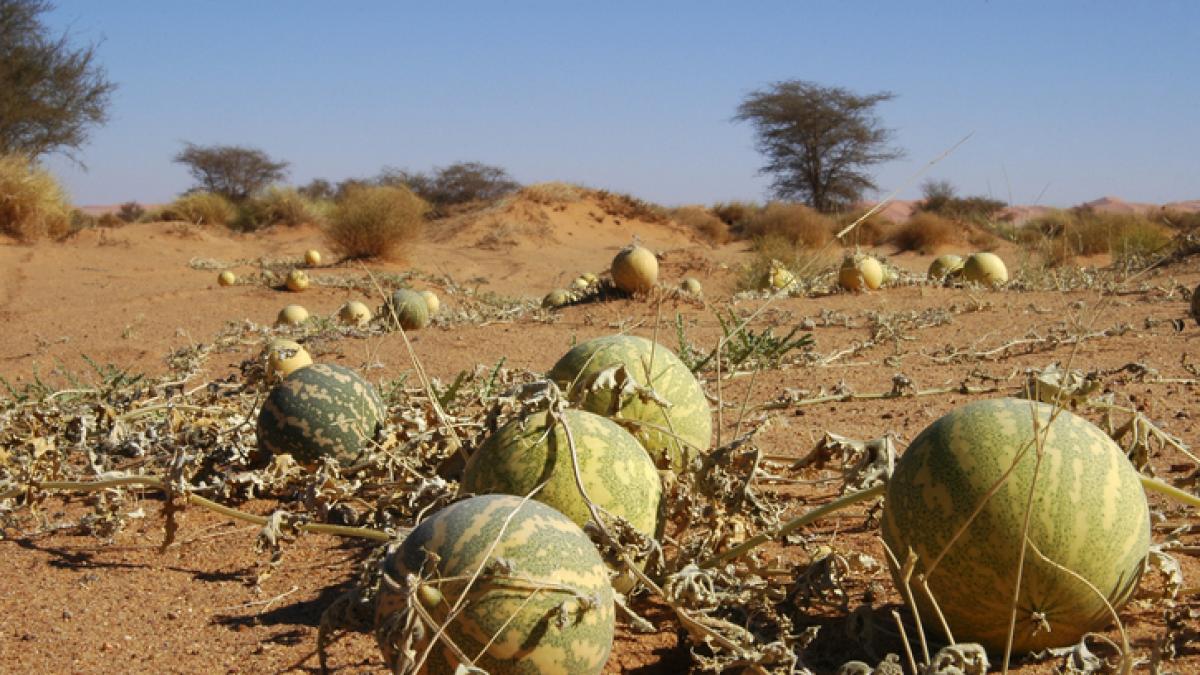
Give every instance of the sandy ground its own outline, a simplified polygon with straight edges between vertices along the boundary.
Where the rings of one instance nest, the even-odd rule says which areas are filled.
[[[749,259],[743,243],[711,248],[680,229],[601,213],[589,202],[464,224],[432,233],[393,262],[332,265],[310,271],[317,284],[298,295],[255,281],[264,264],[298,260],[307,248],[329,249],[315,228],[303,227],[246,235],[161,223],[82,232],[66,242],[26,245],[0,240],[0,375],[19,388],[39,378],[54,388],[89,385],[97,378],[86,360],[154,376],[167,372],[165,356],[176,349],[209,341],[227,322],[248,320],[268,327],[283,305],[300,301],[316,314],[330,315],[348,298],[379,304],[365,290],[338,286],[338,280],[418,272],[414,286],[437,290],[452,313],[458,287],[535,299],[584,271],[603,272],[616,251],[634,236],[663,255],[663,282],[674,284],[686,273],[704,282],[707,302],[619,300],[568,307],[553,321],[521,319],[437,327],[411,335],[415,352],[431,375],[447,382],[460,370],[505,359],[508,367],[544,371],[575,341],[627,329],[676,347],[673,322],[678,312],[694,345],[710,348],[721,335],[714,311],[728,307],[747,314],[765,300],[731,300],[739,266]],[[861,439],[894,433],[902,446],[943,412],[979,396],[957,394],[758,409],[789,391],[886,392],[901,373],[920,389],[958,384],[975,371],[1015,393],[1022,371],[1069,360],[1074,368],[1102,373],[1103,387],[1193,448],[1200,448],[1200,388],[1194,368],[1200,329],[1186,317],[1187,305],[1179,290],[1200,283],[1200,269],[1195,258],[1147,274],[1120,293],[1103,297],[1096,291],[984,291],[909,285],[865,293],[777,299],[751,326],[783,329],[807,321],[826,364],[770,370],[721,382],[721,434],[727,440],[738,429],[741,406],[754,411],[741,422],[764,426],[756,440],[767,455],[803,456],[826,430]],[[306,536],[287,548],[281,569],[256,594],[249,584],[263,558],[252,549],[256,530],[192,508],[181,516],[180,544],[161,554],[161,500],[147,494],[143,516],[107,543],[69,526],[88,508],[83,498],[51,498],[40,506],[41,531],[7,531],[0,545],[0,672],[315,672],[315,631],[323,608],[346,586],[366,548],[326,537]],[[643,603],[639,607],[661,630],[646,636],[621,629],[607,672],[674,673],[689,667],[674,623],[659,604]],[[411,372],[413,366],[397,334],[343,340],[318,358],[368,370],[380,382]],[[855,508],[810,529],[812,538],[884,557],[878,538]],[[848,658],[870,658],[839,632],[846,616],[833,607],[811,618],[825,627],[811,667],[826,673]],[[1138,599],[1121,613],[1138,658],[1147,658],[1164,625],[1163,603]],[[330,664],[340,672],[377,672],[383,666],[371,637],[354,634],[333,646]],[[253,341],[211,357],[201,378],[227,378],[260,347]],[[1185,455],[1166,447],[1151,459],[1161,478],[1178,481],[1198,468]],[[1200,564],[1194,555],[1180,554],[1187,589],[1177,603],[1197,613]],[[1115,333],[1072,346],[1038,339],[1078,324]],[[856,586],[888,589],[874,603],[881,618],[899,604],[884,570]],[[1189,644],[1169,670],[1200,673],[1200,646]],[[1151,496],[1170,522],[1200,523],[1200,516]],[[832,496],[826,488],[799,492],[795,512]],[[900,254],[891,261],[912,272],[924,271],[928,258]],[[217,268],[228,266],[245,281],[227,289],[216,285]],[[926,326],[914,317],[951,308],[950,320]],[[903,327],[890,338],[867,342],[883,322]],[[803,560],[805,552],[786,546],[773,549],[782,561]],[[1160,378],[1139,378],[1127,363],[1152,368]],[[1055,662],[1021,666],[1017,672],[1050,672]],[[978,359],[954,359],[952,351],[975,350]],[[1020,264],[1020,252],[1003,251],[1011,267]],[[1194,533],[1184,539],[1194,550],[1200,541]],[[249,504],[264,514],[271,504]]]

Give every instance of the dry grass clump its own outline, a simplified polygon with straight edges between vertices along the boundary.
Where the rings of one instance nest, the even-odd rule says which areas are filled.
[[[237,229],[252,231],[273,225],[296,226],[308,223],[320,224],[322,215],[321,210],[315,201],[303,195],[298,189],[290,187],[273,186],[248,200],[239,207],[237,219],[234,224]]]
[[[801,248],[818,248],[828,243],[832,238],[836,226],[834,221],[811,208],[802,204],[787,202],[771,202],[764,207],[749,215],[743,223],[742,228],[745,235],[754,239],[773,236],[783,237]]]
[[[63,189],[51,174],[23,156],[14,154],[0,156],[0,231],[23,241],[30,241],[43,237],[60,238],[71,232],[71,209]]]
[[[431,209],[429,204],[404,187],[373,186],[351,189],[334,207],[324,228],[325,235],[334,249],[347,258],[372,258],[389,256],[400,246],[417,238],[422,231],[426,215]]]
[[[711,209],[712,214],[725,223],[733,233],[739,234],[744,232],[745,224],[753,215],[758,213],[762,207],[754,202],[732,201],[714,204]]]
[[[545,182],[526,186],[518,192],[518,196],[532,202],[546,205],[560,203],[570,203],[579,201],[585,193],[585,189],[573,184],[562,182]]]
[[[606,190],[598,190],[593,193],[600,208],[606,213],[618,219],[637,220],[654,223],[665,222],[669,220],[669,214],[666,208],[627,194],[610,192]]]
[[[677,222],[696,232],[710,243],[715,244],[723,244],[730,240],[729,226],[709,210],[699,206],[683,206],[671,210],[671,217]]]
[[[842,241],[843,245],[864,246],[871,247],[880,245],[889,241],[895,229],[895,225],[890,221],[878,213],[874,213],[857,224],[853,230],[846,234]],[[849,213],[836,219],[836,228],[838,232],[856,221],[866,213],[865,209]]]
[[[930,254],[945,246],[960,243],[963,226],[947,218],[928,212],[918,212],[893,232],[888,241],[902,251],[916,251],[922,254]]]
[[[1084,208],[1066,211],[1054,211],[1029,221],[1018,235],[1018,241],[1035,248],[1053,265],[1065,263],[1077,256],[1111,255],[1115,261],[1149,258],[1169,247],[1175,232],[1171,227],[1144,215],[1103,213]]]
[[[236,207],[225,197],[216,193],[199,191],[185,194],[159,211],[153,219],[160,221],[182,221],[197,225],[214,225],[223,226],[232,223],[238,214]]]

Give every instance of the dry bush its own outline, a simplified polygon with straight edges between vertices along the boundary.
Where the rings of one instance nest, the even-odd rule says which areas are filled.
[[[146,215],[146,210],[142,205],[135,201],[130,201],[120,205],[118,212],[115,214],[125,223],[131,223],[136,222],[141,219]]]
[[[1076,209],[1068,211],[1054,211],[1028,222],[1018,239],[1024,243],[1039,246],[1052,263],[1062,263],[1073,257],[1111,254],[1117,261],[1135,258],[1145,258],[1160,252],[1170,244],[1174,230],[1156,219],[1136,214],[1117,214],[1098,212],[1088,209]]]
[[[576,185],[563,182],[545,182],[526,186],[517,193],[521,197],[532,202],[545,205],[561,203],[570,203],[579,201],[585,193],[585,188]]]
[[[218,194],[209,192],[193,192],[180,197],[157,213],[155,220],[168,221],[181,221],[197,225],[228,225],[237,217],[237,210],[228,199]]]
[[[252,231],[273,225],[296,226],[308,223],[319,224],[322,215],[315,201],[308,198],[295,188],[287,187],[273,186],[248,200],[239,207],[237,219],[234,224],[237,229]]]
[[[755,214],[762,210],[761,206],[752,202],[733,201],[717,203],[711,208],[711,212],[728,226],[732,234],[736,236],[743,236],[746,222]]]
[[[31,241],[44,236],[58,239],[71,232],[71,210],[64,191],[55,178],[49,173],[22,155],[0,155],[0,231],[23,241]]]
[[[753,238],[776,236],[782,237],[803,248],[818,248],[825,245],[832,239],[835,225],[833,220],[802,204],[787,202],[771,202],[761,209],[750,215],[743,225],[744,234]]]
[[[600,208],[606,213],[616,218],[630,220],[634,219],[652,223],[665,222],[669,219],[668,211],[664,207],[627,194],[610,192],[605,190],[598,190],[593,193]]]
[[[406,188],[374,186],[352,189],[335,205],[324,228],[325,235],[335,250],[347,258],[365,258],[388,257],[398,247],[417,238],[422,230],[426,215],[431,209],[430,205]]]
[[[852,230],[843,237],[842,244],[848,245],[866,246],[870,247],[880,245],[888,241],[896,228],[894,223],[885,218],[878,213],[874,213],[861,222]],[[837,218],[836,231],[840,231],[863,216],[865,209]]]
[[[677,222],[691,229],[713,244],[723,244],[730,240],[729,226],[710,211],[700,206],[684,206],[676,208],[671,211],[671,217]]]
[[[936,252],[939,248],[953,244],[960,243],[963,226],[953,221],[929,212],[918,212],[895,230],[888,241],[902,251],[916,251],[922,254],[930,254]]]
[[[1163,209],[1153,215],[1151,219],[1155,222],[1165,225],[1173,230],[1177,232],[1186,234],[1200,231],[1200,211],[1187,212],[1167,209]]]

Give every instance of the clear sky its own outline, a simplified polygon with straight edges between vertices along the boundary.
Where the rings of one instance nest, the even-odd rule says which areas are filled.
[[[547,1],[442,2],[265,0],[56,0],[57,9],[45,18],[55,31],[68,30],[76,42],[102,41],[97,55],[117,89],[108,125],[96,130],[80,154],[86,172],[57,157],[48,161],[78,204],[167,201],[191,185],[185,168],[170,161],[183,143],[251,145],[291,164],[289,183],[372,176],[385,166],[421,171],[459,161],[479,161],[504,167],[523,184],[558,179],[627,193],[667,205],[765,198],[766,185],[750,125],[730,121],[745,94],[775,81],[798,78],[866,93],[888,90],[898,96],[876,110],[908,157],[873,169],[882,194],[889,192],[966,134],[974,137],[925,176],[952,181],[962,195],[987,195],[1013,203],[1067,206],[1106,195],[1151,202],[1200,199],[1200,1],[1168,0],[866,2]],[[900,198],[920,196],[913,185]]]

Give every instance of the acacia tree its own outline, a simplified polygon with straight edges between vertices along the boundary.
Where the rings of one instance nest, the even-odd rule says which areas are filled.
[[[902,157],[903,151],[887,147],[893,133],[883,127],[874,112],[875,105],[895,98],[889,91],[860,96],[841,87],[826,87],[808,81],[791,80],[778,82],[748,94],[739,106],[734,120],[748,122],[755,128],[757,149],[768,158],[760,172],[773,175],[772,190],[778,198],[800,200],[825,213],[850,205],[876,186],[865,167]]]
[[[75,49],[66,34],[54,38],[39,17],[53,8],[46,0],[0,0],[0,154],[18,153],[34,159],[53,152],[61,152],[74,160],[73,152],[86,142],[91,128],[106,122],[111,93],[116,89],[95,59],[95,44]]]
[[[262,150],[243,146],[225,145],[200,146],[185,142],[185,147],[174,158],[174,162],[186,165],[198,184],[196,188],[222,195],[236,203],[244,200],[273,183],[280,181],[286,176],[288,163],[274,161]]]

